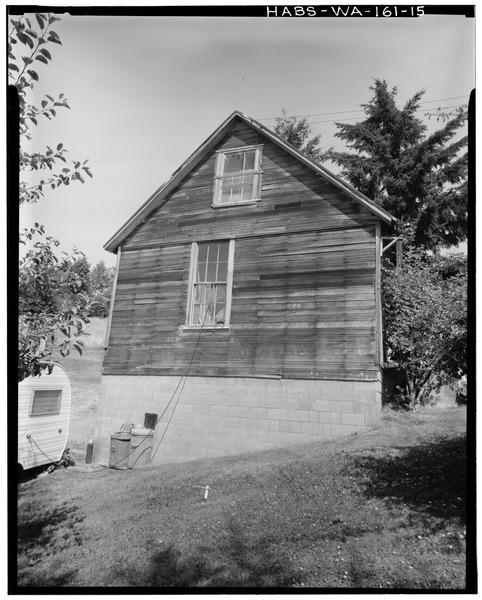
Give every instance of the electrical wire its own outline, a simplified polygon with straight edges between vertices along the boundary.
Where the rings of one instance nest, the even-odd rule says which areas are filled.
[[[293,118],[306,118],[320,116],[325,116],[337,114],[344,114],[360,112],[364,112],[364,109],[356,109],[358,110],[336,111],[322,113],[318,113],[302,115],[297,115]],[[467,98],[467,94],[462,96],[451,97],[445,98],[425,101],[418,104],[425,104],[463,98]],[[276,120],[280,117],[270,117],[268,118],[257,118],[258,121]],[[403,105],[399,105],[398,108],[403,108]]]
[[[28,439],[32,441],[39,451],[47,458],[49,462],[57,466],[58,468],[60,465],[60,461],[56,461],[50,458],[39,446],[31,434],[28,434]]]
[[[203,319],[194,350],[187,368],[185,375],[183,376],[184,380],[176,402],[172,411],[165,429],[160,440],[152,457],[150,462],[151,464],[163,440],[171,421],[183,391],[186,382],[200,341],[204,325],[205,320],[208,310],[206,310]],[[178,390],[179,383],[174,393]],[[163,414],[165,414],[167,407],[166,408]]]
[[[334,123],[342,121],[344,122],[347,121],[355,120],[359,120],[363,117],[361,116],[357,117],[343,118],[339,120],[336,119],[332,120],[326,120],[316,121],[310,122],[310,125],[312,125],[320,123]],[[443,110],[452,108],[456,108],[464,106],[468,106],[465,104],[458,104],[460,105],[456,105],[445,107],[437,107],[436,111],[437,110]],[[416,111],[414,112],[425,112],[431,109],[420,109]]]
[[[96,472],[98,472],[104,469],[115,468],[115,466],[123,462],[136,451],[149,438],[150,434],[154,432],[156,427],[159,423],[171,405],[174,398],[180,386],[182,385],[173,409],[170,416],[161,438],[150,460],[150,464],[151,464],[164,438],[182,394],[186,382],[198,348],[203,330],[206,316],[210,312],[206,309],[203,319],[194,350],[187,366],[185,374],[181,377],[164,410],[156,422],[156,426],[150,429],[149,431],[135,448],[131,450],[128,454],[115,463],[109,463],[109,465],[100,465]],[[140,456],[135,461],[139,460]]]

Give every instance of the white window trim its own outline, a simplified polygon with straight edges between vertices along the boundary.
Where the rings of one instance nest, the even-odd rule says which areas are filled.
[[[197,266],[198,252],[199,244],[206,243],[214,243],[227,240],[208,240],[200,242],[193,242],[191,246],[191,255],[188,290],[186,317],[186,321],[182,331],[195,330],[228,330],[230,325],[230,318],[232,299],[233,271],[234,263],[234,257],[235,239],[229,240],[228,259],[228,268],[226,284],[226,293],[225,320],[224,324],[214,325],[192,324],[191,321],[193,308],[192,303],[194,289],[195,271]]]
[[[227,150],[217,150],[216,155],[214,186],[212,208],[227,208],[235,206],[254,205],[261,200],[262,168],[261,168],[263,153],[263,145],[253,145],[234,148]],[[224,156],[237,153],[255,151],[255,167],[253,171],[254,176],[257,176],[257,184],[255,188],[257,195],[249,200],[227,203],[221,203],[219,199],[221,195],[222,187],[224,176],[221,172],[222,160]]]

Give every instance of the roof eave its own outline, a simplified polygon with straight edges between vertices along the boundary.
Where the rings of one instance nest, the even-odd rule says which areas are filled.
[[[196,165],[211,148],[216,145],[218,141],[229,127],[234,118],[245,116],[238,111],[234,111],[189,157],[171,176],[167,181],[162,184],[117,232],[104,244],[103,248],[110,252],[116,253],[123,240],[140,225],[151,211],[158,207],[170,191],[175,188],[189,171],[193,169]]]
[[[304,155],[296,148],[281,138],[273,132],[255,120],[242,114],[239,115],[242,118],[261,131],[275,143],[279,146],[283,148],[299,160],[316,171],[323,177],[344,191],[351,197],[379,216],[384,221],[389,224],[395,223],[398,220],[386,210],[374,204],[370,199],[339,177],[324,167],[313,161]]]

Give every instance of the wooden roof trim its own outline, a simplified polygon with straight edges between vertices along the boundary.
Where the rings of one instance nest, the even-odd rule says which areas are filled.
[[[115,253],[122,241],[140,225],[152,211],[160,205],[170,191],[176,187],[180,182],[197,164],[211,148],[215,146],[228,128],[232,121],[239,113],[235,111],[218,127],[216,131],[207,138],[171,176],[167,181],[162,184],[133,215],[103,246],[105,250]]]
[[[236,110],[189,156],[163,185],[159,187],[133,215],[104,245],[105,250],[115,253],[126,237],[140,225],[154,209],[161,205],[164,199],[218,142],[224,135],[235,118],[239,118],[244,122],[259,131],[303,163],[317,172],[323,177],[374,213],[385,222],[392,223],[396,221],[395,217],[380,207],[374,205],[372,201],[361,193],[325,168],[319,165],[299,152],[296,148],[282,139],[276,134],[255,120]]]

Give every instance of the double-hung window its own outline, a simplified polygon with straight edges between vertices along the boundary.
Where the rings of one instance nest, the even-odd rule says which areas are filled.
[[[199,243],[194,243],[192,247],[191,262],[191,272],[188,303],[187,325],[197,327],[226,327],[229,323],[231,300],[232,277],[234,248],[234,240],[226,241]]]
[[[225,151],[217,152],[213,206],[226,206],[259,201],[261,190],[261,178],[262,146],[251,146]]]

